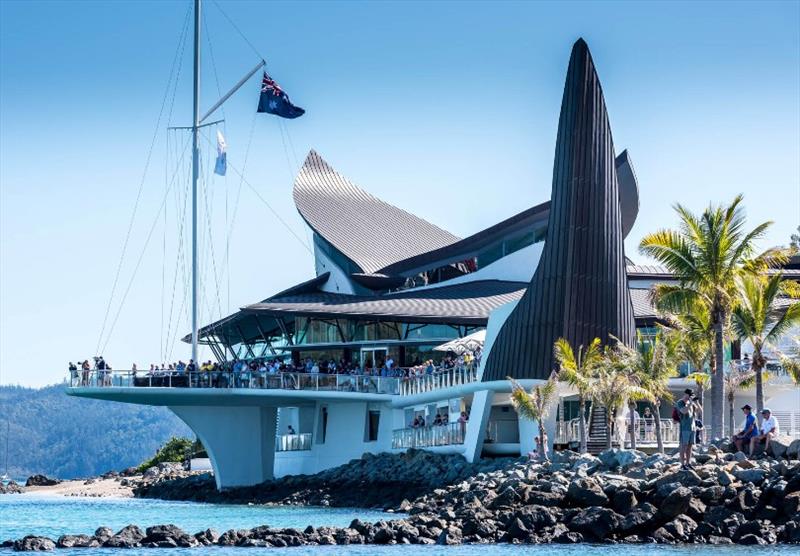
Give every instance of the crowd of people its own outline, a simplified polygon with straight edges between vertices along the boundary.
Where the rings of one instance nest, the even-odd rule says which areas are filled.
[[[374,364],[368,359],[363,366],[356,361],[308,358],[298,361],[264,358],[219,362],[209,360],[198,364],[192,358],[187,362],[180,360],[170,363],[150,364],[149,370],[141,372],[135,363],[130,366],[134,377],[187,377],[200,385],[218,387],[251,386],[253,381],[263,383],[266,377],[283,373],[295,373],[397,378],[409,380],[432,375],[440,371],[475,369],[480,360],[480,349],[460,355],[446,354],[437,365],[432,358],[424,361],[417,360],[414,365],[406,367],[398,366],[391,356]],[[97,371],[97,384],[103,386],[111,385],[111,366],[99,355],[92,366],[88,360],[78,364],[69,362],[69,369],[72,379],[77,382],[80,370],[80,385],[89,386],[91,370]]]
[[[416,415],[409,425],[409,428],[414,429],[419,429],[424,428],[427,426],[445,426],[450,424],[448,412],[437,412],[430,425],[422,414]],[[456,422],[462,424],[468,423],[469,418],[469,411],[462,411]]]
[[[752,457],[756,454],[757,447],[763,446],[764,452],[768,451],[772,440],[781,433],[778,421],[769,408],[762,408],[761,413],[762,420],[760,424],[753,413],[753,409],[748,403],[741,407],[744,416],[740,429],[733,437],[733,441],[738,450]],[[686,389],[683,395],[675,404],[674,408],[679,425],[679,449],[681,465],[686,469],[692,469],[692,449],[695,444],[700,442],[697,432],[702,429],[702,407],[691,389]]]

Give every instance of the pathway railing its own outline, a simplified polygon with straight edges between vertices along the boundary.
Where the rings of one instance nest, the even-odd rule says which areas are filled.
[[[477,381],[477,366],[472,365],[445,369],[437,370],[430,374],[424,374],[419,376],[406,378],[402,379],[400,386],[400,395],[413,395],[470,383]]]
[[[392,444],[393,449],[423,448],[430,447],[463,444],[466,430],[466,423],[461,423],[457,422],[444,425],[435,425],[417,428],[411,428],[397,429],[393,431]]]
[[[657,445],[654,419],[641,418],[633,424],[638,447],[649,447]],[[564,422],[558,422],[556,436],[556,443],[563,444],[578,443],[580,439],[579,430],[579,421],[577,418]],[[679,425],[670,419],[660,419],[662,440],[665,445],[677,445],[679,438]],[[630,443],[630,421],[625,422],[625,436],[624,441],[627,447]],[[587,436],[589,431],[588,423],[586,429]]]
[[[304,451],[311,450],[312,438],[312,433],[301,433],[299,434],[290,434],[276,435],[275,450],[277,452],[294,451]]]
[[[329,391],[386,394],[399,394],[399,378],[364,375],[352,375],[290,372],[266,373],[251,371],[199,371],[190,373],[177,371],[128,371],[92,370],[72,372],[69,378],[69,387],[112,388],[126,387],[159,388],[215,388],[226,389],[233,388],[244,389]]]

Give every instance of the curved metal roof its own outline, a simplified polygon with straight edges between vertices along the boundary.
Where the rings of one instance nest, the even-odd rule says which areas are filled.
[[[442,287],[416,289],[376,296],[347,295],[324,292],[304,293],[271,299],[243,308],[244,313],[272,315],[300,315],[322,317],[349,317],[362,319],[485,325],[492,310],[504,304],[518,299],[524,294],[527,283],[493,280],[483,280]]]
[[[293,196],[298,211],[311,228],[356,265],[365,273],[372,273],[391,264],[422,253],[443,247],[460,239],[456,236],[422,219],[377,198],[358,187],[333,169],[322,157],[312,150],[308,155],[294,183]]]

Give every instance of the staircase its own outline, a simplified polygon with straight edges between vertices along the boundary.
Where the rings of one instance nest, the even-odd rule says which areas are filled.
[[[606,418],[606,409],[593,404],[590,418],[587,445],[588,452],[594,455],[596,455],[606,449],[607,437],[609,433]]]

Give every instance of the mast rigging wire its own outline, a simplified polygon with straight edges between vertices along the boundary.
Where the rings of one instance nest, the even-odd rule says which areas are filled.
[[[191,7],[190,2],[185,17],[183,26],[173,59],[167,83],[155,127],[146,158],[144,169],[140,181],[134,205],[115,274],[111,292],[103,320],[95,352],[97,356],[101,354],[100,347],[102,342],[122,268],[139,205],[146,178],[149,168],[155,144],[158,134],[171,83],[175,74],[176,63],[182,63],[182,57],[178,53],[184,51],[182,47],[185,43]]]

